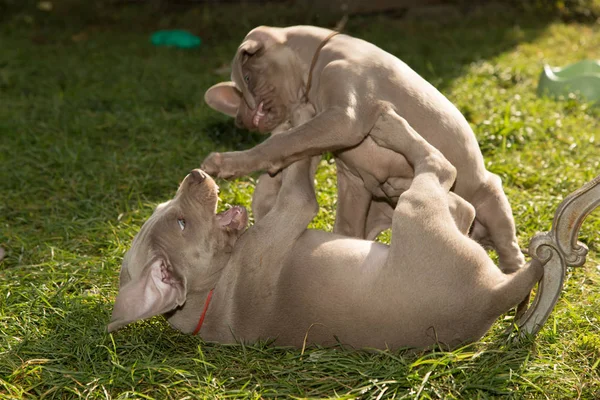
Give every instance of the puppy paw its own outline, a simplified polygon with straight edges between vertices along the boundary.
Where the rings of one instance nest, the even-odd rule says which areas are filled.
[[[440,183],[446,190],[450,189],[456,180],[457,172],[456,168],[438,151],[435,151],[430,154],[424,159],[423,164],[420,168],[429,170],[433,172],[438,176]]]
[[[212,152],[206,158],[201,165],[201,169],[213,177],[218,178],[228,179],[233,178],[239,176],[233,167],[233,161],[228,153],[222,153]]]
[[[205,158],[200,167],[204,171],[210,175],[216,177],[221,167],[222,161],[222,157],[220,153],[212,152]]]

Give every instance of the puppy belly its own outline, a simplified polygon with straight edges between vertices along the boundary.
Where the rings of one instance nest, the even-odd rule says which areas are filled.
[[[364,183],[366,188],[372,195],[376,199],[381,200],[385,200],[393,206],[395,206],[401,194],[408,190],[413,178],[391,177],[382,182],[378,181],[374,176],[361,171],[360,176]]]
[[[395,205],[399,196],[408,189],[413,177],[413,171],[410,165],[402,155],[385,148],[378,146],[369,136],[356,147],[337,153],[336,157],[340,158],[348,168],[349,172],[362,179],[365,187],[375,198],[384,199]]]

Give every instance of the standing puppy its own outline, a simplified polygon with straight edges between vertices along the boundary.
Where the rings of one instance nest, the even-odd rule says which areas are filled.
[[[215,215],[219,191],[213,179],[196,169],[184,179],[174,199],[159,206],[137,235],[123,262],[120,287],[108,330],[113,331],[137,320],[163,313],[173,327],[187,333],[200,333],[204,340],[227,343],[273,339],[277,345],[302,347],[306,342],[327,345],[339,342],[358,348],[376,348],[423,347],[438,343],[452,347],[480,338],[498,317],[522,300],[543,274],[541,263],[533,262],[508,275],[496,267],[483,248],[464,234],[453,221],[448,202],[448,192],[456,177],[456,170],[440,153],[417,134],[406,121],[391,110],[381,116],[371,131],[372,138],[383,148],[404,154],[414,169],[414,176],[408,189],[400,196],[392,217],[391,246],[306,228],[318,210],[313,184],[316,159],[299,160],[283,171],[282,184],[273,208],[253,226],[246,230],[246,212],[237,206]],[[474,208],[464,200],[460,207],[473,218]]]
[[[215,85],[206,92],[205,99],[212,108],[234,117],[238,125],[262,132],[269,132],[290,118],[291,106],[305,100],[314,107],[316,115],[307,122],[269,138],[253,148],[241,152],[212,153],[201,165],[207,173],[224,178],[241,176],[257,170],[264,170],[273,175],[296,160],[330,151],[334,154],[338,172],[338,202],[334,232],[355,237],[373,239],[391,224],[394,207],[399,197],[411,184],[414,172],[405,157],[376,144],[370,134],[380,119],[390,110],[403,118],[431,144],[440,150],[458,171],[454,192],[471,203],[476,208],[476,219],[470,235],[481,243],[496,248],[504,271],[514,271],[523,265],[524,259],[517,242],[511,209],[498,177],[486,170],[476,139],[468,123],[456,108],[438,91],[399,59],[368,42],[342,34],[334,35],[330,30],[308,26],[277,28],[263,26],[252,30],[238,49],[233,62],[232,81]],[[278,180],[262,184],[276,194]]]

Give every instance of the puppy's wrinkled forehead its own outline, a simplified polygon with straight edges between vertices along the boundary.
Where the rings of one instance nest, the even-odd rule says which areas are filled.
[[[232,70],[231,79],[236,85],[241,92],[246,102],[251,109],[256,108],[255,100],[250,93],[246,82],[243,75],[242,68],[245,63],[254,56],[263,55],[276,44],[281,44],[286,40],[280,29],[269,27],[261,26],[254,29],[247,35],[242,43],[238,48],[232,64]]]
[[[176,207],[173,207],[173,200],[169,200],[169,201],[159,204],[148,219],[144,223],[134,238],[132,244],[129,257],[133,257],[137,253],[146,253],[151,252],[156,237],[161,235],[161,233],[166,234],[170,231],[168,221],[171,220],[176,220],[179,213]]]
[[[132,246],[129,252],[129,258],[143,259],[152,257],[166,248],[172,247],[182,232],[189,232],[193,221],[195,228],[201,222],[215,214],[218,200],[218,187],[212,178],[205,174],[201,175],[196,171],[192,171],[181,183],[174,198],[158,205],[152,214],[142,226],[132,242]]]

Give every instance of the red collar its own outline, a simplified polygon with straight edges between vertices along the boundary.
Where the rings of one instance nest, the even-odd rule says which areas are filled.
[[[198,323],[195,329],[192,334],[196,336],[199,332],[203,324],[207,310],[211,300],[213,294],[214,288],[209,291],[209,292],[205,301],[205,303],[203,311],[201,315]]]

